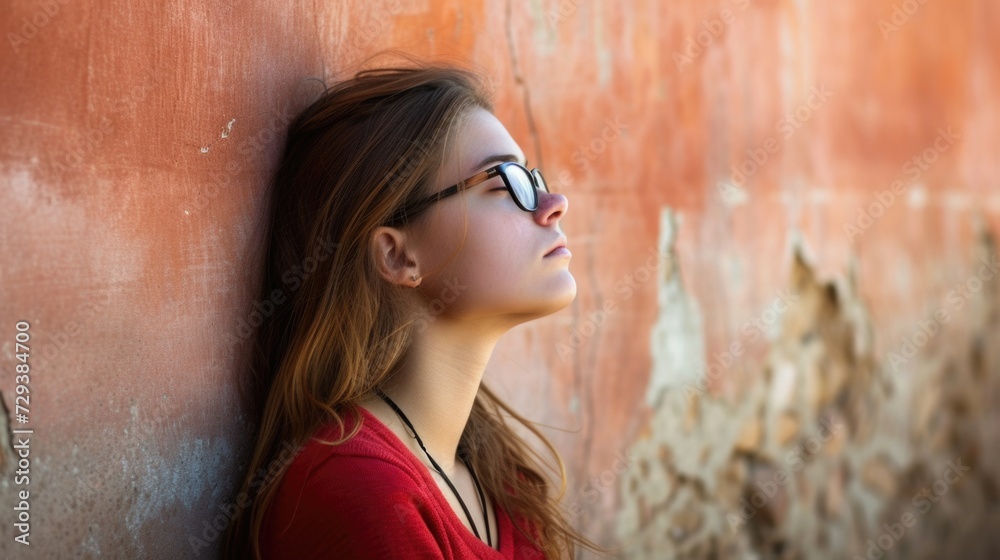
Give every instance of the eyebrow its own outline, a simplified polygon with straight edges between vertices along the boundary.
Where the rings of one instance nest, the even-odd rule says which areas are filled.
[[[497,162],[519,162],[518,156],[511,154],[495,154],[487,157],[468,172],[473,173],[490,163]],[[526,168],[528,165],[527,158],[524,163]]]

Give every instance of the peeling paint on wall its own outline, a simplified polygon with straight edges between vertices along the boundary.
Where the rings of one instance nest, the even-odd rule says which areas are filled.
[[[865,557],[870,547],[878,558],[992,558],[1000,549],[1000,541],[992,537],[1000,527],[996,506],[1000,481],[1000,453],[996,452],[1000,413],[994,405],[1000,398],[1000,333],[997,309],[1000,281],[985,280],[965,311],[955,302],[954,324],[928,327],[934,319],[919,322],[913,338],[924,356],[901,371],[872,353],[871,322],[852,275],[840,282],[819,280],[800,254],[795,255],[790,288],[801,296],[784,318],[779,338],[770,348],[763,372],[747,380],[725,379],[742,387],[735,401],[683,386],[667,391],[631,452],[640,463],[620,480],[621,505],[616,522],[617,537],[630,548],[624,558],[826,558]],[[992,234],[982,232],[969,278],[976,278],[997,253]],[[667,278],[660,290],[674,289]]]
[[[670,207],[663,207],[660,214],[658,250],[664,260],[657,298],[659,311],[656,322],[651,331],[650,342],[653,355],[653,368],[646,394],[646,403],[654,409],[667,390],[697,381],[698,372],[703,371],[705,350],[701,315],[696,301],[685,289],[675,248],[681,218]]]

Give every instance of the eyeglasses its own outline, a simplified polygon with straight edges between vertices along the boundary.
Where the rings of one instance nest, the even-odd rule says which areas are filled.
[[[505,162],[488,169],[398,211],[385,223],[389,225],[397,225],[416,215],[437,201],[479,184],[499,175],[502,179],[510,195],[521,210],[528,212],[534,212],[538,207],[538,190],[549,192],[547,185],[540,171],[536,168],[529,171],[525,166],[515,162]]]

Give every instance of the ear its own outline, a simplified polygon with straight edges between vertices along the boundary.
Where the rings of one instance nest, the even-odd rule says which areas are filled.
[[[407,245],[407,235],[400,229],[384,226],[379,226],[373,236],[373,242],[376,259],[376,263],[383,278],[390,283],[412,287],[416,287],[420,282],[420,275],[413,249]],[[416,281],[411,277],[417,276]]]

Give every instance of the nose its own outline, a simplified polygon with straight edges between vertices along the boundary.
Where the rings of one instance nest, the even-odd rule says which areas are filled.
[[[567,197],[560,193],[553,193],[538,191],[538,207],[533,214],[537,223],[544,226],[555,225],[564,216],[568,209],[568,201]]]

